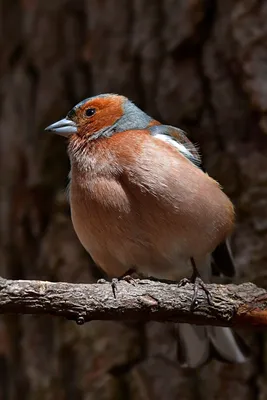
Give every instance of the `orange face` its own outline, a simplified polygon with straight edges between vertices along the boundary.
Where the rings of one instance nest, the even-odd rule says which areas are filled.
[[[121,118],[123,114],[123,110],[122,106],[123,98],[120,96],[111,96],[109,97],[100,97],[86,101],[80,103],[71,110],[68,114],[68,118],[75,122],[78,128],[78,134],[81,136],[85,136],[91,135],[101,130],[104,130],[114,125],[115,122]]]
[[[65,118],[47,127],[46,130],[54,132],[67,137],[74,134],[80,137],[90,136],[100,131],[104,131],[108,128],[113,126],[123,115],[123,104],[125,100],[124,96],[114,95],[100,96],[84,100],[78,104],[69,112]]]

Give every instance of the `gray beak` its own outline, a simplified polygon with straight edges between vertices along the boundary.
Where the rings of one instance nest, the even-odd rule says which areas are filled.
[[[49,131],[63,136],[67,137],[72,134],[77,133],[77,127],[76,123],[71,120],[67,118],[64,118],[52,124],[45,128],[45,131]]]

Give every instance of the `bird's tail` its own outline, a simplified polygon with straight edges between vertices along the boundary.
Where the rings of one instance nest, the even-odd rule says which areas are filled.
[[[230,329],[226,327],[204,326],[200,326],[185,324],[177,324],[178,342],[178,359],[182,367],[193,368],[199,367],[207,362],[212,358],[215,358],[228,363],[242,363],[246,361],[249,355],[249,351],[248,347],[239,336]]]

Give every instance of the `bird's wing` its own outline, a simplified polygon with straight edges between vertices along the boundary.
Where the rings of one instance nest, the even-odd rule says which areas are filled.
[[[185,132],[178,128],[172,126],[164,125],[157,125],[149,128],[151,135],[160,139],[172,145],[173,146],[190,161],[199,168],[205,172],[198,149],[187,137]],[[213,263],[212,264],[215,268],[213,268],[213,272],[218,272],[230,277],[233,277],[235,274],[235,267],[232,256],[230,247],[228,239],[217,247],[212,254]]]
[[[202,169],[201,162],[201,158],[197,148],[187,137],[185,132],[181,129],[166,125],[157,125],[149,128],[151,135],[160,139],[172,145],[182,154],[187,158],[194,164]]]

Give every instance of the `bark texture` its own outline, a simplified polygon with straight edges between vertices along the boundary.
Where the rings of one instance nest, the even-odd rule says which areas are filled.
[[[200,145],[207,169],[222,185],[236,205],[238,223],[232,242],[240,278],[267,288],[267,156],[267,87],[266,83],[267,73],[267,2],[260,0],[55,0],[0,0],[0,236],[1,240],[0,275],[12,279],[34,279],[73,282],[94,282],[99,274],[77,240],[72,228],[64,192],[67,181],[68,163],[63,140],[43,132],[43,128],[66,113],[72,106],[82,99],[101,92],[117,92],[128,96],[158,120],[183,128]],[[267,398],[266,334],[262,333],[243,333],[254,352],[247,365],[227,366],[214,361],[197,371],[184,371],[165,360],[175,358],[175,342],[170,325],[155,323],[125,323],[98,321],[79,326],[72,322],[50,317],[4,316],[0,322],[0,398],[9,400],[92,399],[156,399],[218,399],[253,400]]]
[[[181,287],[175,283],[169,284],[147,280],[136,280],[132,283],[121,281],[114,286],[104,280],[96,284],[78,284],[58,282],[27,280],[11,280],[1,279],[0,286],[0,314],[29,314],[34,315],[47,314],[74,320],[79,325],[95,320],[128,321],[138,321],[145,322],[150,321],[184,323],[206,326],[210,325],[232,327],[242,327],[251,329],[257,327],[267,329],[267,292],[251,283],[222,285],[210,284],[205,288],[209,290],[210,299],[207,298],[207,293],[200,289],[194,307],[192,302],[194,287],[191,283]]]

